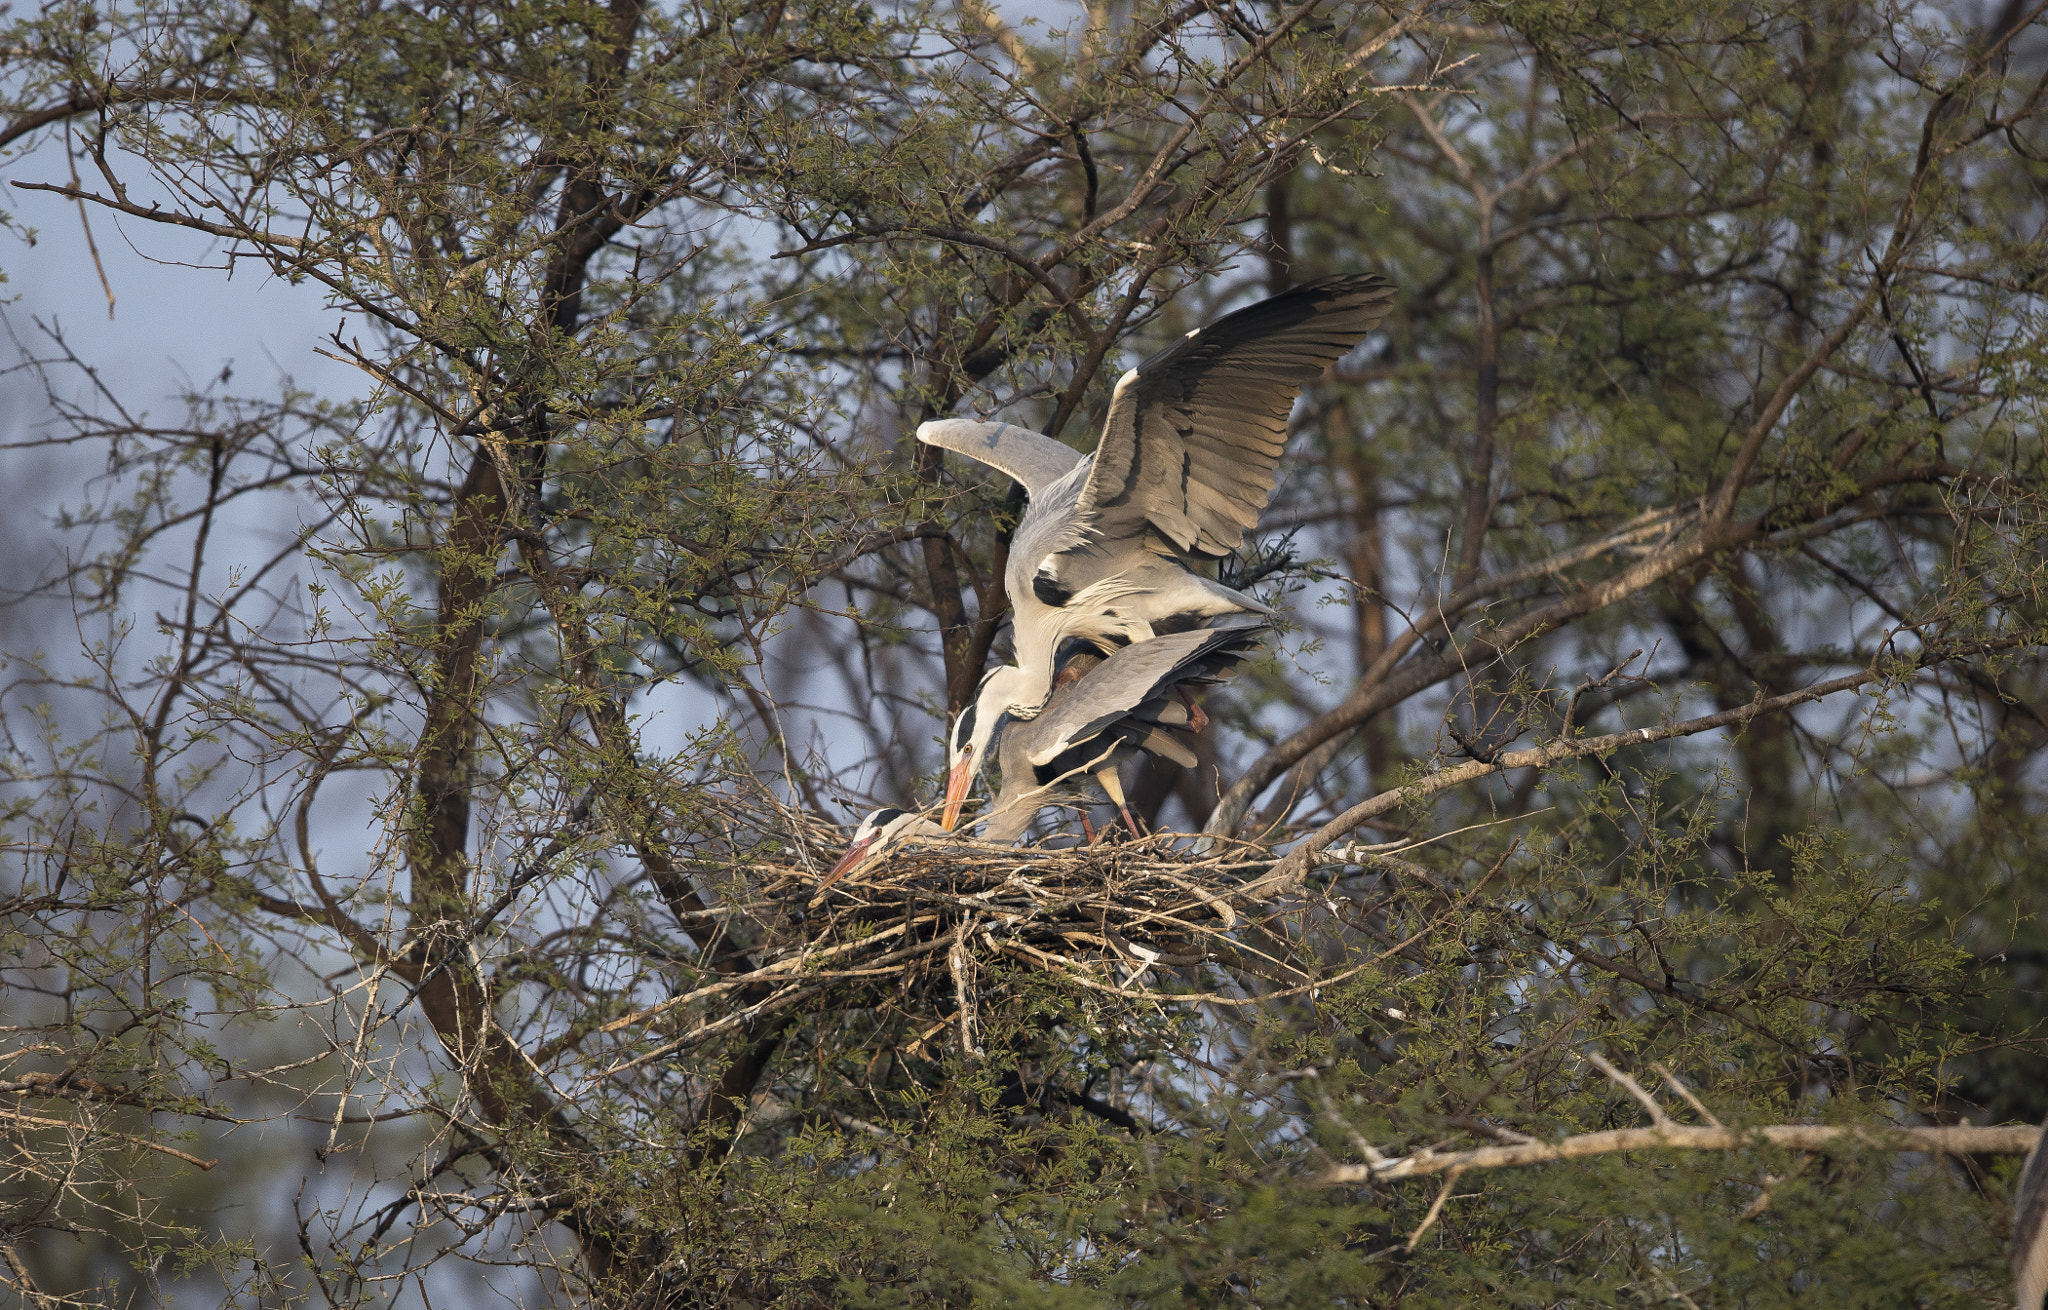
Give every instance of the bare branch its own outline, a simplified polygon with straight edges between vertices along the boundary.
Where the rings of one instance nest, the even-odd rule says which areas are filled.
[[[1349,808],[1296,845],[1271,873],[1254,884],[1262,896],[1298,882],[1330,843],[1374,818],[1454,786],[1513,769],[1546,767],[1567,760],[1604,754],[1624,746],[1646,744],[1744,724],[1762,715],[1780,712],[1877,681],[1888,674],[1874,669],[1831,679],[1794,692],[1756,700],[1742,707],[1675,723],[1592,737],[1555,741],[1540,747],[1498,754],[1490,761],[1475,760],[1441,771],[1412,784],[1385,792]],[[2030,638],[2014,638],[1974,644],[1967,652],[1929,655],[1923,664],[1944,662],[2028,644]]]
[[[1809,1125],[1770,1125],[1737,1129],[1667,1125],[1596,1132],[1526,1145],[1491,1146],[1456,1152],[1422,1151],[1373,1163],[1341,1165],[1307,1180],[1314,1186],[1343,1186],[1465,1171],[1517,1167],[1616,1153],[1659,1149],[1735,1151],[1767,1147],[1808,1152],[1850,1147],[1955,1155],[2027,1153],[2041,1140],[2042,1128],[2024,1125],[1997,1126],[1887,1127]]]

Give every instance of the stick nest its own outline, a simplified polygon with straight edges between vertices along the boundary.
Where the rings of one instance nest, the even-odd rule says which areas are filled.
[[[735,942],[778,943],[745,951],[753,971],[726,975],[716,990],[772,991],[758,1002],[697,1029],[699,1034],[850,988],[869,999],[847,998],[854,1008],[896,1009],[923,1027],[920,1044],[951,1028],[969,1054],[976,1051],[977,995],[993,970],[1023,967],[1128,1002],[1245,1004],[1245,993],[1216,994],[1201,985],[1200,966],[1212,962],[1260,973],[1285,986],[1302,975],[1248,946],[1243,930],[1254,911],[1245,895],[1249,878],[1271,867],[1271,855],[1259,848],[1227,843],[1199,857],[1184,849],[1185,833],[1080,846],[996,846],[965,839],[912,838],[876,857],[821,893],[820,885],[846,839],[838,829],[785,812],[782,843],[774,856],[757,852],[727,867],[738,876],[717,884],[727,928]]]

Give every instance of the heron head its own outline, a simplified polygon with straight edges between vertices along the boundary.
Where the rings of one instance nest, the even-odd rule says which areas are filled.
[[[941,831],[916,812],[891,807],[876,810],[867,816],[855,831],[845,851],[820,885],[820,893],[840,878],[880,854],[902,839],[944,835]]]
[[[1027,690],[1028,677],[1016,666],[1004,665],[990,671],[983,679],[976,696],[956,719],[948,738],[948,777],[941,827],[950,832],[956,825],[969,789],[986,764],[991,745],[1006,717],[1015,709],[1037,705],[1041,699],[1031,699]]]

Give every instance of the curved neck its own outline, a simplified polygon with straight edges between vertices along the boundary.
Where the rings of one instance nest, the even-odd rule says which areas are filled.
[[[1043,706],[1051,687],[1052,673],[1049,650],[1038,668],[1024,662],[1025,650],[1019,649],[1020,664],[1003,666],[989,681],[982,694],[982,711],[989,714],[988,722],[993,723],[998,715],[1006,713],[1016,717],[1033,717]]]
[[[1055,653],[1065,634],[1067,616],[1059,609],[1045,604],[1032,595],[1017,600],[1013,589],[1013,637],[1016,663],[1008,680],[1017,690],[1011,694],[1015,703],[1032,713],[1041,705],[1050,688],[1054,672],[1053,663]]]

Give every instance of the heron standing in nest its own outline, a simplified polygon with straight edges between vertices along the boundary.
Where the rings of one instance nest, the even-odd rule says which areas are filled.
[[[999,714],[986,735],[997,737],[1001,787],[983,822],[982,839],[1005,844],[1019,839],[1040,810],[1059,799],[1056,789],[1070,778],[1091,777],[1117,808],[1130,833],[1142,831],[1129,810],[1120,779],[1120,767],[1142,750],[1192,768],[1198,762],[1186,739],[1206,727],[1207,718],[1189,695],[1191,689],[1226,682],[1243,662],[1257,654],[1267,627],[1258,625],[1173,633],[1126,647],[1105,658],[1084,649],[1062,661],[1050,699],[1032,719]],[[941,826],[952,828],[988,741],[974,744],[978,726],[965,714],[953,734],[947,806]]]
[[[1067,640],[1078,639],[1106,652],[1127,643],[1222,622],[1260,619],[1269,612],[1260,602],[1195,570],[1238,549],[1272,495],[1292,408],[1302,389],[1377,327],[1392,305],[1392,286],[1376,275],[1351,275],[1305,283],[1195,329],[1118,380],[1094,455],[1086,456],[1043,434],[1005,423],[953,419],[928,421],[917,430],[918,441],[962,454],[1007,474],[1026,489],[1030,502],[1011,542],[1003,583],[1014,614],[1016,665],[1000,666],[981,686],[979,715],[1035,716],[1051,694],[1056,658]]]

